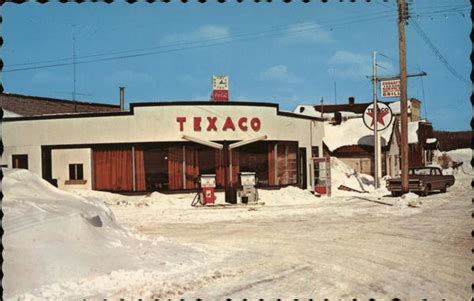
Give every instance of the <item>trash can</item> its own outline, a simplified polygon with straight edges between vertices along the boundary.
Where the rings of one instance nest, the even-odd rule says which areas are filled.
[[[236,193],[237,195],[237,191],[235,188],[231,187],[227,187],[225,190],[225,201],[226,203],[235,204],[237,203],[237,198]]]

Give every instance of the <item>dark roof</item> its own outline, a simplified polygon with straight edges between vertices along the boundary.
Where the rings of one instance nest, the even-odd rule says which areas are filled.
[[[0,106],[1,108],[23,116],[35,116],[49,114],[72,113],[116,112],[120,111],[120,106],[118,105],[107,104],[68,100],[43,97],[20,95],[21,94],[0,93]]]
[[[367,102],[369,103],[365,103],[343,104],[333,104],[315,105],[314,108],[319,112],[327,113],[342,112],[352,112],[356,113],[363,114],[365,110],[367,107],[371,102]]]
[[[14,117],[4,118],[3,122],[29,120],[52,119],[78,118],[99,117],[108,117],[128,115],[134,115],[134,109],[137,107],[170,106],[240,106],[263,107],[268,107],[275,108],[277,115],[295,118],[319,121],[324,121],[320,118],[302,115],[290,112],[282,111],[279,110],[279,105],[274,103],[258,102],[237,102],[239,101],[225,102],[199,101],[171,101],[169,102],[140,102],[130,103],[130,110],[128,111],[120,112],[120,110],[110,111],[104,111],[82,112],[78,114],[67,114],[45,115]]]
[[[433,131],[433,136],[438,140],[439,144],[439,149],[442,151],[448,151],[456,149],[467,148],[472,148],[472,131],[460,131],[456,132],[442,131]]]
[[[314,107],[316,111],[325,113],[346,112],[351,112],[361,114],[363,114],[368,105],[373,104],[372,100],[367,102],[361,103],[357,103],[331,104],[315,105]],[[397,101],[378,101],[380,102],[388,105],[395,102]],[[415,101],[419,102],[420,101],[414,98],[412,98],[408,100],[411,101]]]

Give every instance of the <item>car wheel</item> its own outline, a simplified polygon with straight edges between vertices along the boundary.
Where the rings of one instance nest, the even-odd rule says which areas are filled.
[[[447,183],[443,189],[441,189],[442,194],[443,193],[447,192],[447,190],[449,186]]]
[[[429,185],[426,185],[423,190],[422,192],[422,196],[428,196],[430,189]]]

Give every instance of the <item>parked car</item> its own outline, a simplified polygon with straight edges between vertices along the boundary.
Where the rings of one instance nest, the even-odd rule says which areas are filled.
[[[424,196],[428,195],[432,191],[438,190],[441,192],[446,192],[448,188],[454,184],[455,180],[454,175],[443,175],[441,169],[437,167],[421,167],[417,168],[409,168],[409,183],[408,188],[410,192],[418,193]],[[401,178],[393,178],[386,181],[386,186],[393,196],[397,196],[401,195],[402,191]]]

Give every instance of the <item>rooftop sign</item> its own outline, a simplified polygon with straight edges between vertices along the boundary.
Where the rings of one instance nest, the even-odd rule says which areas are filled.
[[[400,80],[398,79],[396,80],[391,80],[381,81],[381,96],[384,97],[399,97],[400,95]]]

